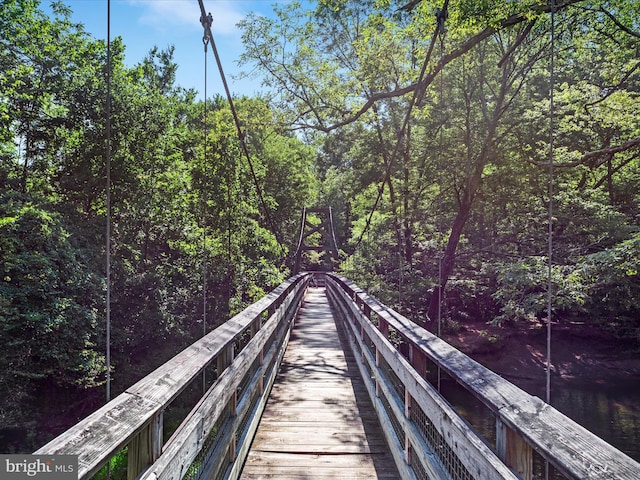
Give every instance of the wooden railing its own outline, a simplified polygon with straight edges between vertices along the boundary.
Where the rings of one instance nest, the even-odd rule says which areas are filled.
[[[311,276],[307,274],[300,274],[286,281],[272,292],[196,342],[91,415],[38,450],[35,454],[70,454],[79,456],[79,479],[88,479],[117,454],[127,447],[128,464],[127,479],[177,479],[189,476],[237,478],[245,458],[287,343],[291,325],[302,300]],[[180,393],[195,382],[201,382],[202,374],[209,366],[216,380],[163,446],[163,414]]]
[[[533,477],[533,450],[567,478],[579,480],[624,479],[640,479],[640,464],[562,414],[538,398],[530,395],[367,294],[353,283],[337,275],[327,275],[327,290],[329,298],[351,333],[351,343],[363,377],[368,388],[399,470],[404,478],[451,478],[458,479],[521,478],[527,480]],[[487,439],[483,441],[426,380],[428,368],[440,368],[483,403],[496,418],[496,442],[492,447]]]

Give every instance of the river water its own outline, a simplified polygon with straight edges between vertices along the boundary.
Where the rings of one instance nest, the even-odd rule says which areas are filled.
[[[634,459],[640,462],[640,380],[636,377],[629,381],[602,385],[583,383],[568,382],[559,379],[552,383],[551,404],[558,410],[620,450]],[[454,381],[450,379],[443,379],[441,383],[442,392],[449,402],[479,431],[488,438],[491,443],[495,444],[495,419],[481,403]],[[545,399],[544,385],[523,384],[519,386],[531,394]],[[535,478],[544,478],[544,466],[540,460],[536,466]],[[552,470],[551,479],[563,479],[563,477]]]

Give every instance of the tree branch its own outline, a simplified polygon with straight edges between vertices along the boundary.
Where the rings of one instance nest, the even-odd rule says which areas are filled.
[[[536,19],[532,19],[526,26],[523,31],[519,34],[514,43],[510,47],[498,63],[497,65],[500,69],[503,64],[511,55],[515,50],[525,39],[528,35],[532,29],[536,22]]]
[[[593,188],[599,188],[607,181],[609,177],[621,170],[622,168],[640,157],[640,153],[637,153],[622,162],[610,171],[611,172],[604,176],[594,184]]]
[[[617,85],[613,87],[601,98],[592,102],[588,103],[584,105],[584,109],[587,114],[589,114],[589,108],[600,103],[604,101],[621,87],[623,86],[628,79],[640,66],[640,61],[638,61],[623,77]]]
[[[614,155],[621,152],[628,150],[635,147],[640,146],[640,137],[636,137],[623,143],[623,144],[602,149],[584,154],[581,158],[582,163],[583,163],[589,160],[603,156]],[[598,163],[600,166],[603,162]]]
[[[607,159],[612,158],[615,154],[623,152],[631,149],[640,146],[640,137],[636,137],[618,145],[605,148],[583,154],[578,160],[570,162],[556,163],[553,164],[554,168],[570,168],[585,164],[590,160],[596,159],[600,157],[604,158],[593,166],[597,167],[605,163]],[[532,160],[527,160],[531,163],[538,166],[548,166],[550,162],[540,162]]]
[[[487,27],[483,30],[472,36],[461,44],[458,48],[443,56],[440,60],[434,67],[432,71],[427,74],[422,82],[417,82],[402,88],[386,92],[379,92],[371,95],[361,107],[351,115],[336,123],[324,126],[313,126],[313,128],[326,133],[352,123],[357,120],[371,108],[377,101],[398,97],[410,93],[417,89],[424,91],[434,80],[444,67],[496,33],[500,30],[514,26],[528,20],[527,14],[517,14],[509,17],[501,21],[498,27]],[[534,7],[527,13],[541,14],[550,12],[550,5],[547,3]],[[568,0],[555,6],[557,11],[563,9],[581,1],[582,0]]]
[[[628,27],[622,24],[613,14],[608,11],[603,8],[605,7],[600,7],[599,11],[600,11],[610,18],[616,26],[626,33],[636,38],[640,39],[640,33],[636,32],[632,30]]]

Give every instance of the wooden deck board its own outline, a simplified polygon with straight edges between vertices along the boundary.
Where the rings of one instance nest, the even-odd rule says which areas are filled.
[[[343,352],[345,344],[339,334],[323,289],[314,287],[308,292],[293,330],[288,348],[241,476],[244,480],[265,479],[321,479],[338,478],[395,479],[400,478],[359,374],[350,352]]]

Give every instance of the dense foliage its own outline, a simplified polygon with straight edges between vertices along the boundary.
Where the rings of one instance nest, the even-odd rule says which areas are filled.
[[[273,90],[273,102],[288,114],[295,128],[317,131],[321,152],[318,168],[321,179],[320,202],[329,204],[339,213],[341,242],[349,257],[342,267],[346,275],[431,328],[439,314],[457,324],[472,320],[501,322],[546,321],[548,281],[551,272],[554,319],[593,322],[607,326],[637,348],[640,344],[639,265],[638,259],[640,146],[640,63],[638,59],[640,1],[556,1],[552,52],[550,2],[461,1],[321,0],[311,8],[294,1],[277,9],[277,18],[251,17],[243,23],[245,50],[243,60],[266,75],[265,84]],[[553,142],[553,266],[549,272],[547,251],[551,138]],[[436,11],[448,3],[444,28],[436,29]],[[553,79],[554,106],[551,120],[550,91]]]
[[[112,43],[111,154],[111,338],[113,393],[117,393],[142,376],[281,282],[287,275],[285,264],[302,207],[314,196],[313,150],[275,124],[274,113],[263,99],[238,98],[235,103],[246,129],[252,161],[274,226],[265,220],[251,175],[240,148],[228,103],[220,98],[208,99],[205,129],[205,106],[194,93],[176,86],[173,48],[153,48],[140,64],[127,68],[124,63],[125,47],[119,38]],[[52,19],[43,14],[36,0],[7,0],[0,5],[0,365],[0,451],[33,450],[56,432],[86,415],[103,401],[105,380],[106,156],[106,42],[94,39],[70,21],[69,10],[56,2]],[[278,245],[276,231],[287,232]],[[203,290],[206,294],[206,318],[204,314]]]

